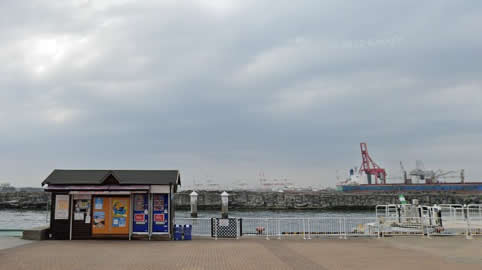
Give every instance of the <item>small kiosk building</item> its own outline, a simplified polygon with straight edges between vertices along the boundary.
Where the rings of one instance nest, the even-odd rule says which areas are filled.
[[[130,239],[134,236],[143,236],[151,239],[152,235],[172,239],[173,233],[174,209],[174,196],[180,183],[180,175],[178,170],[55,170],[41,183],[46,191],[51,193],[50,237],[54,239],[84,239],[113,237]]]

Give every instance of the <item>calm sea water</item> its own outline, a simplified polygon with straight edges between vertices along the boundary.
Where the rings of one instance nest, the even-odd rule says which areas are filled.
[[[375,213],[372,211],[334,211],[312,210],[298,210],[294,211],[290,210],[270,211],[266,211],[230,211],[230,217],[261,218],[314,218],[334,216],[367,217],[374,217]],[[0,230],[5,229],[16,229],[21,230],[41,226],[48,224],[48,213],[45,211],[29,211],[7,210],[0,210]],[[220,211],[199,211],[198,216],[200,218],[220,217]],[[190,218],[190,212],[188,211],[176,211],[176,218]]]

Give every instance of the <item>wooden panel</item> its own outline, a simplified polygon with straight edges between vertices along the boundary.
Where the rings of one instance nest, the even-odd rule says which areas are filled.
[[[110,225],[109,223],[110,217],[109,219],[110,207],[110,198],[102,196],[93,196],[93,208],[92,233],[93,235],[98,234],[106,234]]]
[[[105,197],[95,196],[93,199],[93,211],[92,234],[95,235],[128,235],[130,223],[130,197]],[[102,206],[100,203],[102,200]]]
[[[111,197],[111,229],[110,234],[129,234],[130,216],[130,197]]]

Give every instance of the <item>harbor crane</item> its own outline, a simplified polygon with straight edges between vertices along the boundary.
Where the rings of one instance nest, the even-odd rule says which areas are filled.
[[[368,180],[368,184],[372,184],[371,180],[373,175],[375,179],[375,184],[378,184],[378,179],[380,179],[380,184],[386,184],[386,171],[375,163],[368,153],[367,144],[363,142],[359,144],[361,145],[360,146],[362,157],[362,164],[359,170],[359,173],[364,172],[367,176]]]

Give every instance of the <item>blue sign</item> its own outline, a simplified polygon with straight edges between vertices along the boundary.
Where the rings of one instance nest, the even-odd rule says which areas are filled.
[[[153,207],[152,230],[153,232],[162,233],[169,233],[169,199],[168,194],[153,194]]]
[[[102,210],[103,208],[103,198],[99,197],[96,197],[95,200],[94,209],[97,210]]]
[[[133,232],[143,232],[147,233],[148,231],[148,224],[149,220],[148,211],[148,198],[147,194],[136,194],[134,197],[133,221]]]

